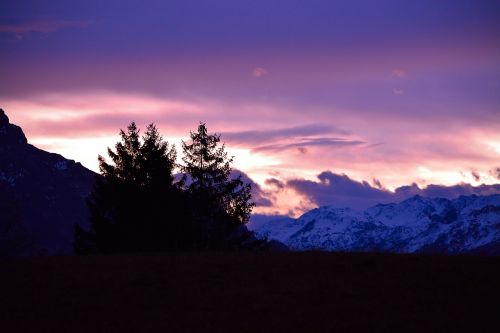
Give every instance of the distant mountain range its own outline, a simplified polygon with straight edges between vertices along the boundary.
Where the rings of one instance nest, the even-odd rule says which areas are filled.
[[[350,209],[340,209],[327,206],[311,210],[297,219],[285,218],[269,221],[258,226],[254,229],[260,237],[266,237],[282,242],[292,250],[362,251],[374,251],[404,253],[427,252],[452,253],[479,253],[500,254],[500,195],[482,196],[463,196],[452,200],[440,198],[425,198],[418,195],[399,203],[377,205],[361,212]]]
[[[81,165],[58,155],[41,150],[29,144],[21,128],[10,123],[4,111],[0,109],[0,255],[7,254],[15,255],[40,253],[45,254],[70,254],[72,250],[73,230],[76,223],[88,228],[89,215],[84,199],[90,194],[96,174]]]

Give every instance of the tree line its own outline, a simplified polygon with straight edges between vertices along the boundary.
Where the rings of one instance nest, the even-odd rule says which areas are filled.
[[[230,178],[232,158],[228,156],[219,134],[209,134],[206,125],[201,122],[196,132],[190,132],[190,140],[182,143],[182,164],[177,164],[177,154],[175,147],[164,141],[154,124],[150,124],[142,137],[136,125],[133,121],[125,130],[120,130],[120,140],[115,146],[115,150],[108,148],[109,164],[102,156],[98,156],[100,175],[87,202],[90,212],[90,230],[85,230],[76,224],[74,236],[74,249],[77,254],[151,251],[194,250],[223,250],[257,248],[266,248],[266,240],[258,240],[245,226],[255,205],[251,198],[251,185],[243,183],[241,177]]]

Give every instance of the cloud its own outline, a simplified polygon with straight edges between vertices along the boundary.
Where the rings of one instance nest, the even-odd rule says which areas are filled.
[[[265,184],[279,190],[280,189],[284,189],[286,185],[285,184],[285,183],[280,180],[276,178],[270,178],[265,180]]]
[[[341,175],[335,174],[329,171],[325,171],[317,176],[319,181],[314,181],[302,179],[292,179],[287,181],[286,185],[291,187],[296,191],[304,195],[320,206],[329,205],[334,205],[340,207],[350,207],[356,209],[362,209],[377,203],[391,201],[391,192],[373,187],[366,182],[359,182],[351,179],[346,175]]]
[[[309,125],[290,127],[273,129],[271,130],[264,130],[233,132],[228,132],[222,133],[223,138],[230,141],[250,143],[255,143],[295,136],[304,136],[321,134],[335,132],[345,134],[345,131],[329,126],[318,124],[309,124]]]
[[[334,127],[320,124],[311,124],[307,125],[267,130],[254,130],[235,132],[223,132],[222,137],[224,140],[236,143],[255,144],[272,141],[280,139],[318,135],[333,133],[344,134],[348,134],[348,132]]]
[[[471,175],[475,181],[479,182],[481,178],[480,174],[476,171],[471,171]]]
[[[268,194],[255,182],[245,173],[239,170],[233,169],[231,173],[231,178],[234,178],[241,174],[241,180],[245,183],[251,185],[252,189],[251,193],[252,195],[252,199],[255,203],[257,207],[269,207],[273,205],[272,201],[268,198]]]
[[[396,77],[400,79],[402,79],[406,78],[408,74],[407,73],[405,70],[399,69],[394,69],[392,72],[392,76]]]
[[[467,196],[470,195],[485,195],[500,194],[500,184],[484,185],[474,186],[464,183],[449,186],[432,184],[422,188],[415,184],[400,187],[395,190],[395,201],[400,201],[415,195],[420,195],[426,197],[438,197],[451,199],[463,195]]]
[[[382,185],[381,181],[375,178],[373,178],[372,182],[374,186],[375,187],[379,189],[383,189],[383,185]]]
[[[51,94],[34,97],[31,101],[15,100],[6,101],[6,110],[23,128],[29,136],[34,138],[47,137],[85,137],[99,135],[115,135],[118,129],[134,121],[141,125],[153,122],[160,125],[169,124],[173,128],[178,128],[180,123],[194,125],[199,121],[202,108],[197,104],[189,102],[165,98],[158,98],[142,95],[105,93],[85,93],[80,95],[62,94]]]
[[[308,153],[308,147],[318,146],[327,147],[335,147],[350,146],[364,144],[364,142],[359,140],[352,140],[344,138],[323,136],[322,138],[317,135],[332,134],[348,134],[347,131],[331,126],[319,124],[310,124],[307,125],[269,130],[256,130],[236,132],[228,132],[222,133],[222,139],[228,142],[253,146],[252,150],[255,152],[272,151],[282,151],[292,149],[296,149],[300,154],[304,154]]]
[[[15,124],[22,126],[30,142],[76,160],[93,169],[97,168],[95,157],[98,153],[105,154],[105,148],[116,141],[118,130],[134,119],[142,129],[148,122],[155,122],[164,136],[171,142],[177,143],[193,129],[200,120],[207,122],[210,130],[220,133],[234,157],[238,168],[245,171],[265,189],[264,181],[271,176],[284,179],[292,177],[309,179],[323,170],[332,169],[368,181],[371,186],[378,188],[371,180],[374,176],[387,188],[393,189],[399,186],[415,182],[419,184],[453,184],[474,181],[469,170],[476,170],[481,176],[481,182],[490,183],[499,182],[493,172],[488,173],[498,161],[498,153],[489,146],[493,142],[499,142],[498,122],[490,121],[487,128],[476,124],[469,130],[470,122],[461,121],[458,125],[450,119],[444,128],[442,122],[422,116],[420,121],[381,114],[376,117],[366,117],[348,110],[341,116],[332,109],[319,110],[297,106],[289,110],[280,104],[220,102],[209,99],[170,95],[127,93],[103,90],[48,93],[5,99],[3,106]],[[278,206],[282,208],[287,203],[284,198]],[[383,146],[370,144],[384,141]],[[459,173],[465,170],[465,176]]]
[[[304,154],[304,155],[308,153],[308,149],[305,147],[298,147],[297,149],[299,153]]]
[[[89,26],[92,22],[87,20],[66,20],[46,19],[44,20],[35,20],[15,23],[5,24],[0,24],[0,33],[12,33],[18,36],[28,33],[32,32],[45,33],[51,33],[55,32],[64,28],[85,28]]]
[[[490,169],[490,174],[496,178],[500,180],[500,167],[496,167],[498,168],[495,168],[491,170]]]
[[[296,142],[288,143],[280,143],[261,146],[255,148],[252,150],[256,152],[269,151],[282,151],[292,149],[298,149],[300,153],[302,149],[306,149],[306,147],[318,146],[325,147],[330,147],[330,148],[361,145],[365,143],[365,142],[357,140],[352,140],[340,138],[307,138],[305,139],[300,139]]]
[[[267,75],[268,74],[268,70],[264,68],[260,67],[255,67],[253,71],[253,76],[257,78],[260,78]]]
[[[320,173],[317,177],[318,181],[307,180],[303,179],[291,179],[286,182],[286,186],[290,187],[299,193],[305,196],[315,203],[320,206],[331,205],[337,207],[347,207],[361,210],[380,203],[384,203],[399,202],[415,195],[420,195],[426,197],[430,197],[455,198],[461,195],[483,195],[500,194],[500,184],[474,186],[464,183],[451,186],[439,185],[429,185],[425,188],[421,188],[415,183],[408,185],[399,187],[393,192],[383,188],[379,181],[374,180],[374,187],[365,181],[357,181],[350,178],[344,174],[340,175],[327,171]]]

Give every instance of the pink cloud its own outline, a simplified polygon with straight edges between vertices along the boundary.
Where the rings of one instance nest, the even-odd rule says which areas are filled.
[[[401,69],[395,69],[392,71],[392,75],[395,77],[402,79],[406,78],[408,75],[406,71]]]
[[[425,119],[408,121],[405,117],[393,117],[389,115],[367,115],[362,118],[331,110],[328,114],[317,110],[302,114],[278,104],[251,104],[219,103],[208,100],[186,100],[105,92],[73,94],[51,94],[17,100],[7,100],[3,106],[13,121],[23,127],[29,139],[40,140],[46,138],[90,138],[98,136],[116,137],[117,130],[134,120],[142,127],[151,122],[155,122],[166,136],[183,137],[201,121],[207,121],[210,130],[222,133],[222,139],[231,146],[271,157],[280,162],[253,171],[263,174],[275,170],[302,175],[315,173],[332,168],[336,172],[344,172],[358,179],[379,179],[385,184],[395,186],[414,181],[421,176],[417,167],[423,166],[439,175],[443,172],[473,169],[484,172],[496,166],[498,155],[488,144],[500,141],[498,129],[493,126],[476,129],[462,123],[446,122],[445,131],[441,121],[434,119],[434,126]],[[312,113],[317,124],[310,124]]]
[[[264,76],[268,74],[268,70],[264,68],[260,67],[255,67],[253,71],[253,75],[257,78],[263,77]]]

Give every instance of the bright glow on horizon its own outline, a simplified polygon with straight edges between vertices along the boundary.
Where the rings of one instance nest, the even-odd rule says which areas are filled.
[[[114,148],[114,146],[118,140],[117,136],[104,136],[95,138],[91,137],[85,138],[56,138],[44,137],[33,139],[29,139],[29,143],[34,145],[37,147],[50,152],[59,154],[68,159],[74,160],[95,172],[99,172],[98,159],[97,160],[98,155],[105,157],[107,157],[107,147]]]
[[[494,151],[499,154],[500,154],[500,142],[488,142],[487,145]]]
[[[147,123],[155,122],[165,140],[176,146],[179,164],[181,156],[181,140],[189,140],[189,130],[195,130],[198,122],[191,117],[185,118],[187,114],[203,116],[211,132],[232,132],[231,136],[223,135],[229,155],[234,157],[234,167],[246,173],[266,191],[266,179],[273,178],[284,180],[297,178],[315,181],[318,174],[326,170],[348,175],[352,180],[372,182],[375,177],[387,189],[393,191],[400,186],[415,183],[422,187],[432,184],[452,185],[462,183],[478,185],[499,183],[489,171],[495,166],[491,152],[500,153],[500,146],[494,139],[496,134],[472,130],[459,135],[453,133],[448,137],[446,132],[426,135],[419,134],[418,141],[414,140],[411,132],[383,132],[385,138],[396,137],[395,142],[389,147],[385,144],[371,147],[354,143],[345,145],[341,142],[359,142],[378,140],[359,136],[340,140],[341,145],[321,133],[315,134],[315,127],[304,127],[304,133],[300,126],[278,131],[254,129],[250,122],[240,135],[234,131],[236,127],[231,120],[221,121],[220,117],[231,113],[233,109],[249,109],[244,105],[240,107],[208,104],[197,104],[193,102],[172,101],[137,95],[100,93],[96,95],[86,94],[83,98],[76,95],[40,96],[36,99],[6,101],[5,108],[13,123],[21,125],[27,134],[29,142],[41,148],[80,162],[98,173],[97,154],[107,157],[107,147],[113,148],[119,139],[118,128],[124,128],[132,120],[137,119],[139,128],[144,131]],[[312,202],[290,188],[275,195],[275,204],[271,207],[257,207],[256,213],[299,215],[304,210],[311,208]],[[409,141],[416,153],[410,154],[406,151],[386,153],[387,148],[403,147]],[[350,124],[363,126],[360,132],[371,134],[365,122],[356,123],[355,119],[349,118]],[[269,112],[274,107],[265,105],[260,108]],[[311,142],[309,146],[301,146],[304,141]],[[318,125],[318,131],[329,130]],[[343,136],[343,130],[333,136]],[[428,142],[435,142],[430,150]],[[446,152],[449,156],[440,153],[440,149]],[[139,114],[133,110],[145,110]],[[488,137],[486,144],[482,137]],[[244,130],[254,130],[255,134]],[[322,147],[325,143],[332,146]],[[432,153],[436,148],[438,153]],[[476,177],[472,176],[473,169]]]

